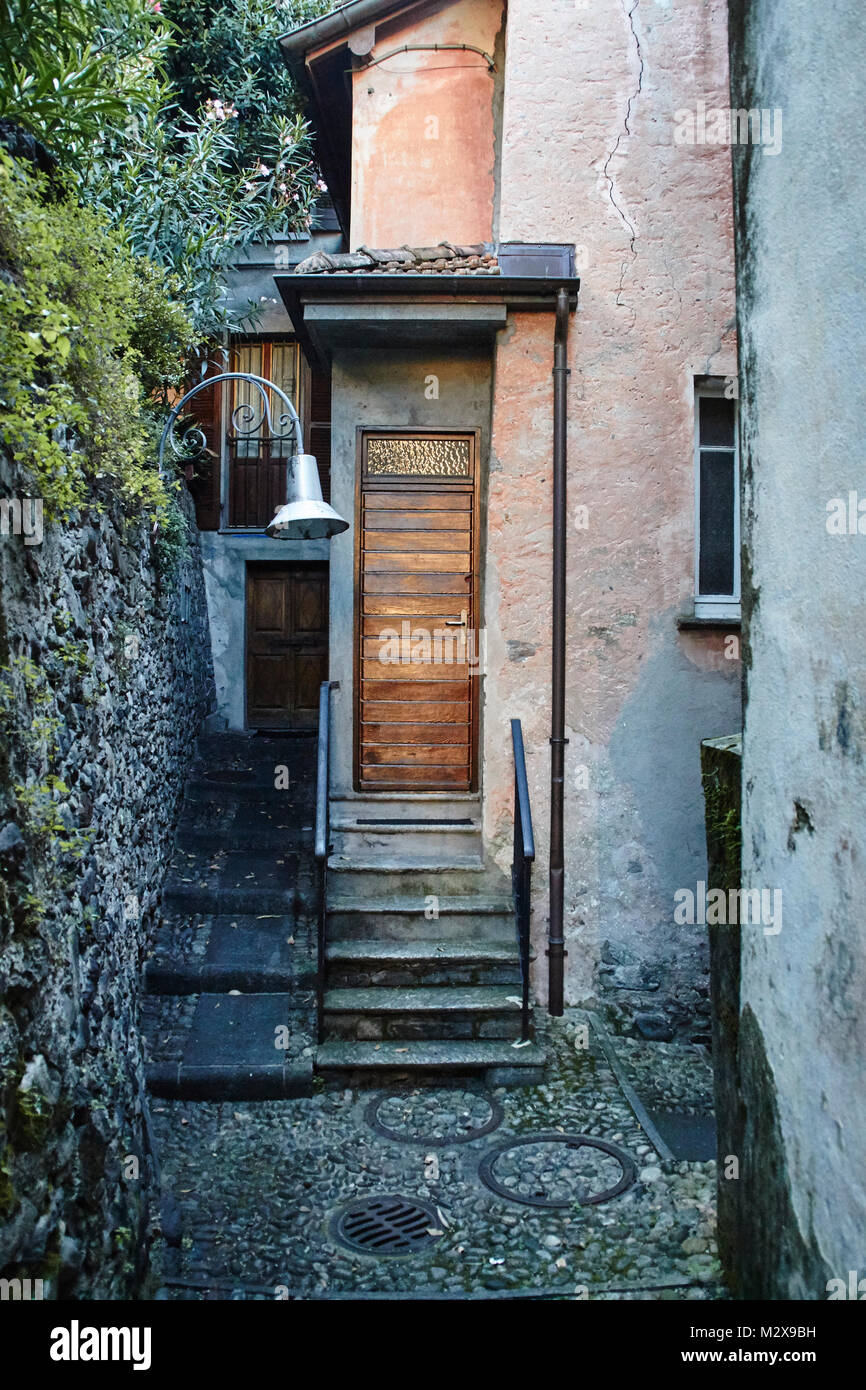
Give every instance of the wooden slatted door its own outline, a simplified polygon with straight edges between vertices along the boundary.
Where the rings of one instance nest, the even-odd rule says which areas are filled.
[[[361,434],[357,546],[356,787],[361,790],[473,790],[477,775],[477,680],[473,674],[473,636],[477,627],[477,436],[473,433],[438,435],[416,432]]]

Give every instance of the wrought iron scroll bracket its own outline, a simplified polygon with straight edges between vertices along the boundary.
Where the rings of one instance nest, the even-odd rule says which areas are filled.
[[[232,427],[238,436],[252,436],[266,423],[271,438],[286,439],[293,433],[296,441],[296,453],[303,453],[303,434],[301,422],[296,409],[282,389],[267,379],[251,373],[227,372],[207,378],[189,390],[174,406],[167,420],[160,440],[158,460],[159,477],[165,478],[164,462],[166,446],[170,447],[176,458],[190,458],[189,442],[193,441],[199,451],[207,446],[205,436],[199,428],[188,432],[180,444],[174,435],[175,426],[186,404],[198,393],[219,383],[231,380],[245,381],[255,387],[261,398],[261,410],[257,411],[250,403],[245,402],[236,406],[232,413]],[[272,419],[269,395],[272,391],[286,409],[278,418],[276,430]],[[286,425],[291,425],[291,432],[286,431]]]

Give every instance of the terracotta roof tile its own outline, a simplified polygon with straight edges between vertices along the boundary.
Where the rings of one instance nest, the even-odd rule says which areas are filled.
[[[295,268],[295,273],[303,275],[388,274],[410,273],[417,274],[499,275],[500,271],[496,255],[491,244],[459,245],[444,241],[437,246],[416,248],[406,246],[388,249],[374,249],[363,246],[352,253],[331,253],[318,252],[300,262]]]

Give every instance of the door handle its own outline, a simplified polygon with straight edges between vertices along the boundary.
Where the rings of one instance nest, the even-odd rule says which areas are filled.
[[[445,619],[445,625],[453,626],[466,627],[467,623],[465,614],[459,619]]]

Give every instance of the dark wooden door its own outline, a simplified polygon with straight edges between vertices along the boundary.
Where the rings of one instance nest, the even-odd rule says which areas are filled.
[[[317,724],[319,688],[328,671],[328,565],[314,564],[250,564],[247,568],[246,675],[247,724],[252,728],[313,729]]]
[[[356,687],[356,786],[362,790],[471,790],[476,786],[478,682],[476,438],[474,434],[437,435],[405,432],[362,435],[357,553],[358,581]]]

